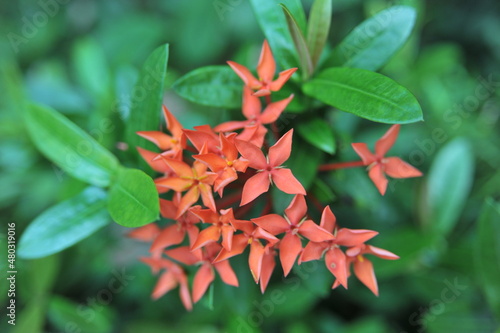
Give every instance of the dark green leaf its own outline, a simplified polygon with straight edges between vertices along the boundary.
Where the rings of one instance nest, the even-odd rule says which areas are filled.
[[[331,154],[335,153],[335,139],[331,128],[328,123],[323,120],[319,118],[313,118],[299,123],[297,127],[298,133],[308,142],[317,148]]]
[[[438,153],[435,158],[429,172],[427,184],[427,188],[426,203],[428,215],[425,222],[435,231],[441,234],[445,235],[451,231],[457,222],[468,196],[473,180],[474,158],[472,154],[470,145],[466,139],[458,138],[444,146]]]
[[[276,61],[280,63],[283,68],[281,69],[287,69],[297,67],[298,63],[298,58],[291,35],[290,35],[285,17],[279,5],[281,2],[290,8],[298,8],[299,5],[295,5],[296,0],[281,1],[277,0],[251,0],[251,2],[255,16],[265,36],[269,43]],[[292,10],[293,15],[297,14]]]
[[[106,333],[111,332],[113,328],[111,320],[113,316],[109,307],[105,307],[101,306],[97,307],[92,307],[77,303],[75,303],[63,297],[57,296],[52,296],[49,303],[48,310],[48,319],[59,331],[70,332],[79,332]],[[88,319],[92,317],[92,321]]]
[[[414,8],[406,6],[394,6],[383,11],[362,23],[351,32],[332,52],[325,63],[325,67],[338,66],[353,67],[376,71],[382,67],[401,47],[407,41],[415,22],[416,16],[416,12]]]
[[[173,88],[182,97],[190,101],[204,105],[225,108],[237,108],[241,107],[242,99],[242,93],[243,82],[229,66],[207,66],[192,71],[185,75],[175,82]]]
[[[312,6],[309,16],[307,34],[307,44],[311,57],[313,69],[315,68],[319,60],[328,37],[332,15],[332,0],[315,0]]]
[[[169,46],[166,44],[157,48],[147,59],[141,71],[138,81],[132,94],[131,103],[131,112],[127,120],[126,133],[126,140],[130,147],[144,146],[145,142],[135,133],[138,131],[152,131],[159,130],[160,126],[161,113],[169,53]],[[148,143],[149,147],[154,147],[152,144]]]
[[[118,166],[118,162],[114,156],[80,128],[59,113],[47,107],[31,104],[27,109],[25,113],[25,120],[30,135],[37,148],[48,158],[66,172],[78,179],[97,186],[108,186],[114,173]]]
[[[128,227],[138,227],[155,221],[159,216],[159,202],[158,193],[153,180],[142,171],[135,169],[126,169],[124,168],[119,171],[117,179],[110,188],[108,204],[108,209],[110,214],[114,221],[121,225]]]
[[[500,239],[500,205],[489,197],[483,206],[479,219],[477,228],[478,228],[475,244],[475,256],[476,270],[481,283],[480,284],[489,303],[493,312],[500,320],[500,285],[497,280],[500,276],[500,244],[498,240]]]
[[[312,80],[304,85],[303,89],[306,94],[339,109],[373,121],[393,124],[397,123],[401,124],[414,122],[422,120],[422,111],[418,102],[408,90],[391,79],[383,75],[362,69],[348,68],[331,68],[325,70]]]
[[[313,71],[313,66],[307,44],[303,34],[295,19],[291,13],[285,5],[281,4],[286,20],[288,27],[290,33],[299,57],[300,64],[300,68],[302,68],[302,72],[304,81],[308,79],[311,75]]]
[[[45,257],[63,250],[87,237],[110,222],[110,218],[106,210],[106,192],[98,188],[90,187],[74,197],[62,202],[46,211],[34,220],[27,228],[24,232],[19,242],[19,249],[18,253],[20,257],[29,259]]]

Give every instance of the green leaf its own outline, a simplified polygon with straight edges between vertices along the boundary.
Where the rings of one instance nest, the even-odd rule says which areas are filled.
[[[331,54],[325,62],[325,67],[339,66],[359,68],[375,71],[379,69],[399,50],[409,37],[416,19],[416,12],[414,8],[407,6],[394,6],[383,11],[363,22],[350,33],[331,53]]]
[[[76,41],[73,53],[74,68],[76,73],[76,78],[81,86],[88,91],[93,98],[98,99],[105,98],[110,89],[110,85],[111,81],[105,55],[97,42],[90,38],[86,38]]]
[[[33,221],[26,229],[20,239],[19,244],[19,257],[30,259],[44,257],[56,253],[65,249],[82,240],[109,223],[110,219],[106,209],[106,192],[99,188],[89,187],[76,196],[60,203],[44,212]]]
[[[276,61],[280,63],[283,68],[281,69],[287,69],[297,67],[298,63],[298,58],[291,35],[288,30],[288,26],[284,15],[279,5],[281,3],[285,4],[288,8],[298,9],[300,5],[298,0],[250,0],[256,18],[265,36],[269,43]],[[297,11],[291,10],[294,15],[300,19],[301,15],[296,15]]]
[[[401,124],[410,123],[422,120],[422,111],[418,102],[412,94],[405,88],[386,76],[366,70],[351,68],[330,68],[323,71],[315,78],[303,86],[304,93],[338,109],[355,114],[360,117],[379,122],[393,124]]]
[[[497,282],[500,275],[500,244],[498,241],[500,238],[500,205],[489,197],[484,204],[478,222],[478,229],[475,241],[475,256],[476,270],[485,296],[493,312],[500,320],[500,284]]]
[[[188,100],[203,105],[232,109],[241,107],[242,99],[242,93],[243,82],[229,66],[207,66],[192,71],[180,78],[174,83],[173,88],[179,95]]]
[[[307,34],[307,43],[309,51],[311,55],[312,65],[315,68],[319,60],[328,37],[332,15],[332,0],[315,0],[312,6],[309,16]]]
[[[104,333],[112,332],[113,328],[112,322],[113,314],[109,307],[84,305],[70,301],[70,300],[60,296],[52,296],[49,302],[48,311],[48,319],[59,331],[70,332],[81,332]],[[101,289],[104,290],[110,290],[106,289]]]
[[[299,57],[300,66],[303,70],[302,72],[304,81],[306,81],[311,75],[313,71],[313,66],[306,41],[302,32],[295,19],[291,13],[285,5],[281,4],[286,20],[288,27],[290,33]]]
[[[43,328],[45,320],[46,301],[40,301],[32,299],[21,311],[16,319],[15,325],[9,333],[24,333],[28,332],[33,333],[40,333],[44,332]],[[11,320],[8,316],[6,320]]]
[[[124,168],[119,171],[117,180],[110,189],[108,204],[108,209],[111,216],[115,222],[126,227],[138,227],[152,222],[158,219],[159,215],[159,202],[158,193],[153,180],[142,171],[135,169],[126,169]]]
[[[41,152],[49,159],[66,172],[78,179],[94,185],[103,187],[108,186],[114,173],[118,166],[118,161],[114,156],[89,135],[76,125],[59,113],[50,108],[33,104],[27,107],[25,114],[25,120],[28,131],[34,143]]]
[[[466,201],[472,185],[474,166],[474,158],[468,141],[463,138],[458,138],[449,143],[440,150],[437,154],[430,169],[427,182],[426,204],[428,215],[425,222],[436,232],[445,235],[451,231],[457,222]]]
[[[160,123],[162,106],[169,53],[169,44],[164,44],[153,51],[143,65],[138,81],[132,94],[131,105],[131,111],[127,120],[126,133],[126,141],[130,147],[142,146],[150,149],[155,146],[152,143],[146,142],[135,133],[138,131],[157,131],[160,127]]]
[[[335,138],[332,131],[331,127],[323,119],[317,118],[313,118],[299,123],[297,127],[298,133],[308,142],[317,148],[331,154],[335,153]]]

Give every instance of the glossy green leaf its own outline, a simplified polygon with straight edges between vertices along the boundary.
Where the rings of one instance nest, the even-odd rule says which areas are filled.
[[[319,118],[312,118],[305,121],[299,123],[297,126],[298,133],[308,142],[317,148],[331,154],[335,153],[335,138],[332,131],[331,127],[323,119]]]
[[[401,124],[410,123],[422,120],[422,110],[416,98],[405,88],[386,76],[362,69],[348,68],[331,68],[325,70],[312,80],[303,86],[304,93],[338,109],[355,114],[360,117],[379,122],[393,124]]]
[[[311,55],[312,65],[315,68],[319,60],[328,37],[332,15],[332,0],[315,0],[312,6],[309,16],[307,32],[307,44]]]
[[[210,106],[225,108],[237,108],[241,107],[242,99],[242,92],[243,82],[229,66],[207,66],[192,71],[182,77],[175,82],[173,88],[179,95],[188,100],[200,104]]]
[[[436,232],[445,235],[449,233],[457,223],[469,194],[472,185],[474,168],[474,158],[468,141],[463,138],[458,138],[444,146],[437,154],[429,171],[427,184],[426,203],[428,215],[425,222]]]
[[[117,180],[113,184],[109,191],[108,209],[110,214],[114,221],[121,225],[128,227],[138,227],[152,222],[158,219],[159,215],[159,201],[158,194],[153,179],[140,170],[122,168],[118,174]]]
[[[297,53],[299,57],[300,64],[300,68],[302,68],[302,72],[304,80],[308,79],[312,73],[313,69],[313,65],[307,44],[304,35],[301,30],[292,14],[285,5],[281,4],[285,16],[289,31],[292,37]]]
[[[91,306],[89,302],[84,304],[76,303],[63,297],[54,295],[49,301],[48,310],[48,319],[59,331],[70,332],[80,332],[107,333],[113,331],[113,326],[112,321],[113,317],[112,308],[100,305],[96,306]],[[109,291],[109,289],[101,289],[105,290]],[[95,305],[95,297],[94,300]]]
[[[414,8],[407,6],[394,6],[379,13],[362,23],[351,32],[331,53],[325,63],[325,67],[340,66],[359,68],[375,71],[379,69],[399,50],[409,37],[416,19],[416,12]]]
[[[78,179],[97,186],[108,186],[114,173],[118,166],[118,161],[110,152],[103,147],[94,139],[80,128],[65,117],[52,109],[47,107],[32,104],[27,107],[25,114],[25,119],[28,131],[34,143],[41,152],[49,159],[70,175]]]
[[[110,222],[110,218],[106,210],[106,192],[98,188],[90,187],[74,197],[62,202],[46,211],[36,218],[26,229],[20,238],[18,251],[19,257],[31,259],[44,257],[61,251],[84,239]]]
[[[477,227],[477,233],[475,241],[475,262],[477,269],[477,273],[481,283],[480,284],[493,312],[500,320],[500,285],[497,280],[500,276],[500,244],[498,240],[500,239],[500,204],[496,202],[492,199],[488,198],[483,206]]]
[[[290,10],[294,16],[300,19],[301,15],[296,13],[300,11],[300,1],[296,0],[250,0],[256,18],[265,36],[269,43],[276,61],[281,65],[283,70],[298,66],[298,56],[294,47],[294,44],[287,25],[286,19],[279,5],[281,3],[285,4]]]
[[[168,44],[164,44],[153,51],[144,63],[138,80],[132,93],[131,104],[131,111],[127,120],[126,133],[126,140],[129,145],[135,151],[134,147],[140,146],[151,149],[154,145],[145,141],[136,134],[137,131],[150,131],[159,130],[160,124],[162,106],[169,53],[169,48]]]

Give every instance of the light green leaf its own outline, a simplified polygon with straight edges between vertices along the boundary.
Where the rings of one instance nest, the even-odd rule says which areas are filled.
[[[498,240],[500,239],[500,205],[489,197],[484,204],[479,219],[477,227],[478,228],[475,241],[475,257],[476,269],[484,294],[490,305],[493,313],[500,319],[500,284],[497,282],[500,275],[500,244]]]
[[[106,96],[110,90],[111,78],[110,78],[108,66],[104,52],[96,41],[90,38],[87,38],[76,41],[73,52],[73,63],[76,74],[76,78],[81,86],[89,92],[92,97],[97,99],[106,98]]]
[[[41,152],[49,159],[70,175],[85,182],[101,187],[108,186],[114,173],[118,166],[118,161],[113,155],[89,135],[76,125],[59,113],[50,108],[33,104],[27,107],[25,114],[25,119],[28,131],[34,143]]]
[[[207,66],[192,71],[187,74],[176,81],[173,86],[174,90],[181,96],[186,99],[193,102],[204,105],[225,108],[237,108],[241,107],[242,99],[242,93],[243,82],[229,66]]]
[[[117,179],[110,188],[108,204],[108,209],[110,214],[114,221],[121,225],[128,227],[138,227],[152,222],[158,219],[159,215],[159,202],[158,193],[153,180],[142,171],[135,169],[126,169],[124,168],[119,171]]]
[[[332,15],[332,0],[315,0],[312,6],[309,16],[307,34],[307,43],[309,51],[311,55],[312,65],[315,68],[319,60],[328,37]]]
[[[28,332],[33,333],[40,333],[44,332],[43,328],[45,320],[46,305],[46,301],[42,300],[34,300],[32,299],[22,310],[16,318],[15,323],[10,333],[24,333]],[[6,317],[8,321],[11,318]]]
[[[281,3],[285,4],[291,11],[295,17],[301,17],[295,13],[301,12],[293,9],[299,9],[300,4],[297,4],[298,0],[250,0],[256,18],[265,36],[269,43],[276,61],[281,64],[283,70],[298,66],[298,57],[293,42],[292,38],[288,30],[288,26],[284,15],[279,5]]]
[[[126,133],[126,140],[130,147],[142,146],[146,148],[153,149],[154,145],[152,143],[146,142],[135,133],[138,131],[154,131],[159,130],[165,83],[169,53],[169,44],[164,44],[153,51],[143,65],[138,81],[132,94],[131,103],[131,111],[127,120]]]
[[[323,119],[317,118],[313,118],[299,123],[297,127],[298,133],[308,142],[317,148],[331,154],[335,153],[335,138],[332,131],[331,127]]]
[[[61,251],[84,239],[110,222],[110,218],[106,210],[106,192],[98,188],[90,187],[74,197],[60,203],[44,212],[31,223],[26,229],[20,238],[18,251],[19,257],[30,259],[44,257]]]
[[[295,19],[292,14],[285,5],[281,4],[286,20],[288,27],[290,33],[299,57],[300,64],[300,68],[302,68],[302,72],[304,81],[308,79],[311,75],[313,71],[313,66],[307,44],[303,34]]]
[[[366,70],[351,68],[330,68],[325,70],[312,80],[303,86],[304,93],[338,109],[355,114],[360,117],[379,122],[393,124],[401,124],[410,123],[422,120],[422,111],[419,104],[413,95],[405,88],[386,76]]]
[[[427,184],[426,203],[428,215],[425,222],[436,232],[445,235],[451,231],[457,222],[461,213],[470,191],[473,179],[474,159],[469,142],[463,138],[458,138],[449,143],[439,151],[434,160],[429,172]]]
[[[414,8],[407,6],[395,6],[382,11],[359,25],[331,52],[331,54],[325,62],[325,67],[341,66],[359,68],[375,71],[379,69],[398,51],[408,38],[414,25],[416,17],[416,12]]]

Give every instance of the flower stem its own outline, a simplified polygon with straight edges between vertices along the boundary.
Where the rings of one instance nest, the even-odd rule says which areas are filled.
[[[345,162],[328,164],[320,165],[318,169],[320,171],[327,171],[340,169],[356,167],[364,166],[364,165],[363,161],[355,161],[351,162]]]

